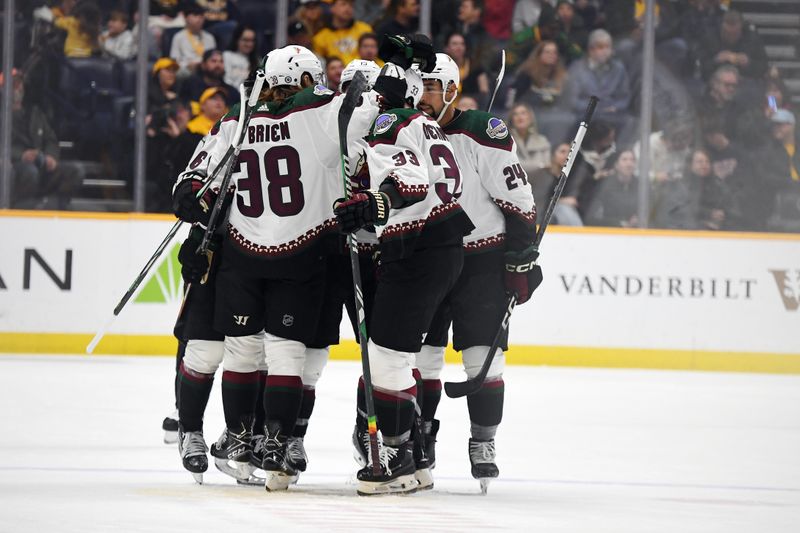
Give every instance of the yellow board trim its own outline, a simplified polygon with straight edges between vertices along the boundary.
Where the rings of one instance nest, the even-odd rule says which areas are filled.
[[[747,372],[787,374],[800,374],[800,354],[784,354],[749,352],[727,352],[654,349],[511,345],[506,357],[508,364],[519,365],[654,369]],[[92,334],[22,333],[0,332],[0,352],[19,354],[83,354],[87,345],[92,338]],[[95,350],[96,355],[174,355],[177,348],[177,341],[172,336],[118,335],[106,335]],[[356,342],[348,340],[331,348],[331,360],[359,360],[359,349]],[[447,362],[460,363],[460,355],[448,347],[446,355]]]
[[[548,227],[548,231],[553,233],[595,235],[621,235],[645,237],[662,237],[724,239],[786,241],[800,241],[800,234],[794,233],[768,233],[692,230],[654,229],[621,228],[601,227],[575,227],[554,225]],[[50,218],[73,219],[165,221],[175,222],[176,218],[169,214],[145,213],[118,213],[34,210],[0,209],[0,218]]]

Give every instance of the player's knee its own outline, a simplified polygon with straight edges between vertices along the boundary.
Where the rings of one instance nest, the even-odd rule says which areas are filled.
[[[227,370],[235,372],[246,373],[255,372],[264,358],[264,342],[263,331],[257,334],[238,337],[226,337],[224,343],[224,348],[223,367]]]
[[[416,383],[412,373],[414,354],[409,352],[402,352],[380,346],[369,340],[369,358],[372,383],[377,387],[388,390],[399,391],[413,387]]]
[[[302,377],[305,358],[306,347],[303,343],[275,336],[268,333],[265,336],[264,347],[266,359],[266,365],[270,375],[279,376],[295,376]]]
[[[445,347],[440,347],[423,345],[421,350],[416,355],[416,366],[420,372],[422,380],[432,380],[439,379],[444,365]]]
[[[193,340],[187,342],[183,363],[185,367],[196,372],[204,374],[214,374],[220,365],[223,359],[224,345],[223,341]]]
[[[305,360],[302,378],[304,387],[312,388],[315,387],[329,359],[329,347],[320,349],[306,348],[305,353]]]
[[[464,367],[466,373],[469,378],[475,377],[479,372],[489,351],[490,346],[475,346],[463,350],[462,354]],[[505,365],[505,356],[502,350],[498,348],[486,378],[502,376]]]

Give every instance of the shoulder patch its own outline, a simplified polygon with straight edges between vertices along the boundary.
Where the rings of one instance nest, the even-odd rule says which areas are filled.
[[[317,85],[313,88],[313,93],[318,96],[330,95],[334,94],[334,91],[323,85]]]
[[[494,139],[504,139],[508,136],[509,132],[507,126],[500,118],[493,117],[488,120],[488,126],[486,132],[488,136]]]
[[[379,135],[384,133],[388,131],[397,120],[398,118],[396,114],[385,113],[380,115],[379,115],[375,121],[373,133],[375,135]]]

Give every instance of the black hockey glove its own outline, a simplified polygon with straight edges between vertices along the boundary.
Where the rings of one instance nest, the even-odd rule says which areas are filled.
[[[373,86],[373,90],[379,94],[381,98],[379,103],[382,112],[390,109],[401,108],[405,107],[405,96],[407,89],[407,84],[403,70],[396,65],[388,62],[381,70]]]
[[[186,179],[178,184],[173,194],[173,211],[178,218],[186,222],[193,223],[198,223],[207,226],[213,204],[216,196],[208,189],[200,199],[196,197],[197,193],[204,185],[202,181],[195,179]]]
[[[204,254],[197,254],[197,249],[201,243],[204,232],[199,226],[194,226],[186,240],[181,245],[178,255],[178,259],[181,264],[181,274],[185,283],[204,283],[209,270],[211,260],[213,253],[212,246],[209,247],[209,251]],[[211,240],[213,246],[216,244],[215,240]]]
[[[355,194],[349,199],[340,198],[334,205],[334,211],[342,233],[351,233],[370,225],[383,225],[387,222],[391,206],[388,196],[382,192],[371,190],[367,190]]]
[[[420,34],[416,34],[412,36],[404,35],[385,35],[379,49],[378,54],[380,58],[386,62],[394,63],[404,69],[408,69],[414,64],[418,64],[420,69],[424,72],[432,72],[435,65],[436,57],[434,48],[431,41],[426,35]]]
[[[508,293],[517,295],[517,303],[522,304],[528,301],[536,289],[541,283],[543,279],[542,269],[535,263],[539,254],[532,246],[521,251],[509,251],[504,254],[505,270],[505,286]]]

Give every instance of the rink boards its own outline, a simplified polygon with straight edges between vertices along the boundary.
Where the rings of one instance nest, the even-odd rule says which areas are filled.
[[[540,260],[546,278],[532,302],[517,307],[512,318],[509,362],[519,364],[719,370],[800,373],[800,235],[627,230],[551,227],[544,240]],[[0,211],[0,353],[82,353],[92,336],[110,317],[112,310],[174,223],[172,216],[150,215]],[[96,354],[171,354],[176,348],[171,332],[181,301],[181,283],[176,251],[188,228],[184,226],[100,343]],[[332,351],[333,358],[352,359],[359,357],[355,342],[347,341]],[[348,326],[342,328],[343,338],[353,338]]]

